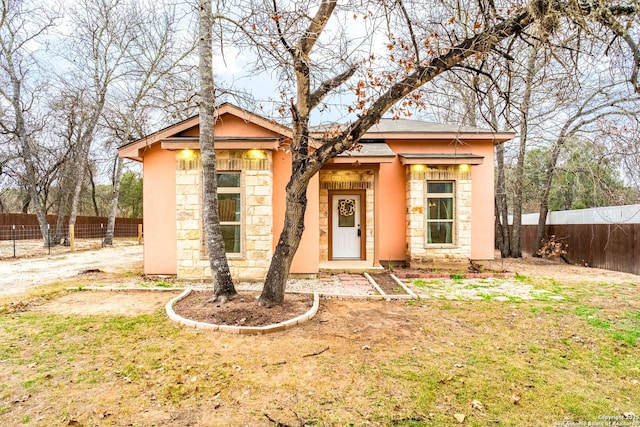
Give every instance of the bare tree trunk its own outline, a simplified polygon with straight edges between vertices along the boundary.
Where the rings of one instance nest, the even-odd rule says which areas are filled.
[[[28,213],[28,211],[30,203],[30,196],[28,192],[22,199],[21,212],[21,213],[26,214]]]
[[[90,168],[87,169],[89,175],[91,186],[91,190],[92,202],[94,210],[94,214],[96,217],[100,216],[97,199],[96,188],[94,177],[92,172]]]
[[[307,198],[306,193],[309,180],[304,180],[294,175],[288,183],[286,191],[286,206],[284,227],[273,255],[263,289],[258,301],[259,305],[270,307],[284,302],[284,292],[292,261],[297,250],[304,230],[304,217],[307,205]]]
[[[205,237],[214,284],[214,293],[209,302],[219,301],[223,303],[236,297],[237,293],[232,280],[219,220],[217,188],[217,170],[214,141],[214,120],[215,96],[212,63],[212,12],[210,0],[199,0],[199,66],[200,88],[200,149],[203,174],[203,196]]]
[[[539,219],[537,224],[535,245],[536,251],[533,255],[536,257],[537,250],[541,248],[543,239],[546,233],[546,224],[549,208],[549,196],[559,157],[567,137],[566,132],[569,126],[565,125],[562,130],[554,146],[548,162],[546,166],[546,172],[544,185],[540,197]]]
[[[36,173],[33,161],[30,143],[25,131],[20,138],[22,147],[22,155],[28,180],[27,187],[28,191],[34,211],[37,217],[42,237],[45,245],[50,245],[49,232],[46,214],[40,201],[38,195],[36,180]]]
[[[497,166],[496,170],[495,195],[494,203],[495,205],[495,236],[502,258],[508,257],[510,253],[510,231],[508,221],[508,206],[504,160],[504,144],[498,144],[495,148],[495,154]],[[496,113],[497,107],[493,96],[490,92],[487,96],[490,112],[491,124],[496,131],[499,127],[499,121]],[[511,90],[512,81],[511,77],[508,81],[509,88],[508,92],[512,91]],[[509,103],[505,109],[510,110]]]
[[[543,239],[546,233],[546,222],[549,209],[549,196],[558,160],[564,140],[564,137],[561,136],[558,140],[554,147],[547,166],[545,181],[540,198],[539,218],[536,231],[536,239],[535,246],[536,250],[533,255],[537,256],[537,250],[541,248]]]
[[[55,241],[58,245],[64,238],[65,230],[63,230],[64,224],[64,218],[66,211],[68,199],[66,191],[59,197],[56,225],[55,232]]]
[[[88,16],[83,13],[73,17],[78,28],[78,36],[82,41],[81,45],[89,49],[78,56],[78,63],[85,67],[93,80],[93,99],[86,100],[78,93],[78,99],[91,108],[85,123],[81,124],[76,143],[77,151],[74,162],[80,169],[75,177],[69,217],[69,225],[75,225],[81,192],[87,172],[89,155],[94,138],[95,129],[104,111],[109,88],[127,74],[122,72],[128,62],[127,50],[132,38],[130,33],[134,30],[132,17],[137,16],[129,10],[125,11],[118,1],[93,2],[88,0],[84,0],[75,6],[80,10],[86,9],[93,17]],[[114,164],[112,195],[110,202],[106,232],[103,241],[104,245],[112,245],[118,205],[119,186],[122,173],[122,159],[117,159]],[[102,19],[91,19],[98,17]]]
[[[66,230],[63,230],[65,213],[69,207],[67,229],[69,225],[75,225],[78,212],[82,189],[87,171],[87,163],[90,146],[95,128],[104,103],[104,96],[98,103],[89,121],[85,130],[80,136],[75,144],[76,147],[66,166],[61,170],[62,180],[60,188],[63,193],[60,197],[57,222],[56,221],[55,244],[58,244],[65,239]],[[69,143],[73,143],[70,138]]]
[[[6,57],[2,60],[7,62],[7,65],[2,67],[8,74],[10,79],[11,93],[7,94],[4,90],[2,91],[4,98],[10,102],[12,111],[15,117],[15,135],[19,143],[20,151],[25,170],[27,191],[32,205],[38,221],[41,233],[45,245],[49,244],[48,226],[45,209],[39,198],[37,183],[38,179],[34,159],[34,154],[32,150],[32,141],[26,127],[25,118],[23,113],[22,94],[22,82],[19,78],[17,72],[19,67],[15,65],[11,54],[15,54],[15,51],[7,56],[3,42],[3,51]],[[23,211],[28,205],[26,202],[23,206]]]
[[[20,145],[21,153],[26,173],[27,189],[32,206],[38,220],[39,225],[42,237],[45,245],[50,244],[49,239],[49,233],[46,215],[44,208],[39,198],[37,186],[37,176],[31,144],[31,140],[27,132],[21,105],[20,101],[21,93],[21,84],[15,75],[10,75],[13,88],[13,96],[11,100],[16,123],[16,132]]]
[[[478,50],[489,50],[503,37],[520,31],[531,18],[525,13],[500,29],[500,37],[487,37],[483,35],[475,39],[466,39],[460,49],[449,50],[447,54],[452,57],[445,60],[439,58],[431,60],[428,64],[416,66],[416,70],[398,82],[394,83],[386,92],[374,101],[366,111],[339,136],[327,142],[310,156],[308,152],[308,124],[310,111],[317,106],[329,90],[338,86],[348,79],[356,71],[347,71],[325,82],[312,93],[310,86],[310,70],[307,62],[308,56],[337,4],[334,0],[323,0],[304,35],[293,48],[282,36],[280,42],[292,57],[296,77],[297,95],[291,106],[293,127],[292,156],[292,175],[288,185],[284,227],[277,245],[258,304],[269,307],[283,302],[286,281],[295,252],[298,248],[304,227],[304,214],[306,207],[306,187],[312,177],[329,160],[344,151],[350,149],[361,136],[390,108],[400,99],[460,62]],[[275,2],[273,13],[277,15],[276,4]]]
[[[522,189],[525,149],[526,145],[526,136],[522,134],[521,135],[520,147],[515,172],[515,185],[513,199],[513,219],[510,240],[510,249],[509,254],[511,257],[518,258],[522,256],[521,237],[522,211],[522,202],[523,204]],[[522,125],[520,129],[526,129],[526,125]]]
[[[528,132],[528,116],[530,111],[533,86],[536,73],[536,62],[539,50],[539,46],[535,45],[533,48],[527,61],[525,83],[525,89],[521,106],[520,141],[515,172],[515,181],[513,201],[513,225],[511,239],[510,256],[517,258],[522,257],[522,243],[521,234],[523,193],[524,164],[526,151]]]
[[[69,216],[69,225],[75,225],[77,216],[79,201],[84,180],[85,174],[84,162],[83,165],[77,173],[75,180],[72,196],[71,202],[71,206]]]
[[[114,167],[113,180],[110,209],[108,214],[106,232],[103,241],[103,245],[113,245],[115,222],[117,214],[120,189],[123,167],[123,159],[116,155],[116,161]]]
[[[506,189],[506,183],[504,165],[504,148],[503,144],[499,144],[495,148],[497,164],[496,196],[495,200],[496,210],[495,220],[496,224],[496,236],[499,249],[503,258],[507,257],[511,254],[510,245],[510,234],[508,220],[508,207]]]
[[[71,206],[69,216],[69,225],[75,225],[78,211],[79,200],[87,171],[88,167],[88,160],[90,148],[93,141],[93,135],[96,127],[105,105],[107,92],[105,83],[98,91],[98,101],[86,127],[79,137],[78,143],[79,145],[77,156],[75,158],[74,163],[80,167],[74,177],[75,181],[74,190],[72,194]],[[115,171],[114,173],[114,187],[117,181]],[[117,210],[117,199],[116,201],[116,212]],[[120,165],[120,174],[122,166]]]

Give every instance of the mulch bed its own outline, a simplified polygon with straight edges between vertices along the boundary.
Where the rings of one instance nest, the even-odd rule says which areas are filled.
[[[386,295],[401,295],[406,294],[406,291],[391,277],[389,273],[385,272],[383,273],[370,273],[370,275],[373,279],[383,291]]]
[[[436,268],[411,268],[401,267],[394,270],[393,272],[396,277],[400,279],[413,279],[420,278],[424,279],[447,278],[472,279],[483,278],[499,278],[514,277],[516,273],[504,270],[496,270],[485,268],[483,264],[469,260],[469,264],[459,263],[444,264]]]
[[[244,326],[264,326],[278,323],[304,314],[313,306],[313,297],[309,294],[287,294],[283,304],[269,308],[262,307],[257,305],[258,292],[242,292],[239,297],[224,304],[206,302],[212,295],[212,291],[193,291],[188,295],[175,303],[173,308],[175,313],[187,319],[219,325]]]

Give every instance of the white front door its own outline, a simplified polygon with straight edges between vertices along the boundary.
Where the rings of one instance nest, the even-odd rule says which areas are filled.
[[[335,259],[347,258],[352,259],[361,259],[361,233],[360,214],[361,204],[360,195],[337,194],[332,196],[332,258]]]

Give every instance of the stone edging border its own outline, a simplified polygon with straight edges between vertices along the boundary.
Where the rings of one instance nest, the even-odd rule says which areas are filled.
[[[397,272],[396,277],[403,279],[451,279],[455,273],[403,273]],[[483,273],[460,273],[461,279],[492,278],[507,278],[514,277],[518,274],[514,272],[487,272]]]
[[[182,293],[168,302],[165,307],[166,313],[170,319],[180,324],[200,329],[215,330],[230,333],[251,335],[264,334],[282,331],[306,322],[315,316],[319,307],[319,293],[313,293],[313,304],[309,311],[297,317],[278,323],[270,325],[258,327],[223,325],[219,325],[187,319],[177,314],[173,309],[173,305],[178,301],[184,298],[192,292],[193,288],[188,288]]]

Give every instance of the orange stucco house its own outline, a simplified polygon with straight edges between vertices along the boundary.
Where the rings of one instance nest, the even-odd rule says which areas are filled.
[[[326,165],[310,183],[304,235],[291,269],[292,274],[311,275],[336,266],[375,267],[388,261],[400,261],[415,267],[448,260],[494,259],[494,145],[513,138],[513,132],[498,133],[476,128],[436,124],[413,120],[383,119],[360,140],[360,149],[339,156]],[[223,104],[218,109],[215,130],[221,223],[232,274],[236,280],[263,280],[284,221],[284,198],[291,165],[290,154],[280,148],[291,139],[291,129],[230,104]],[[199,160],[199,120],[196,116],[120,147],[119,156],[142,162],[144,181],[144,273],[176,275],[187,280],[211,277],[203,236],[201,172]]]

